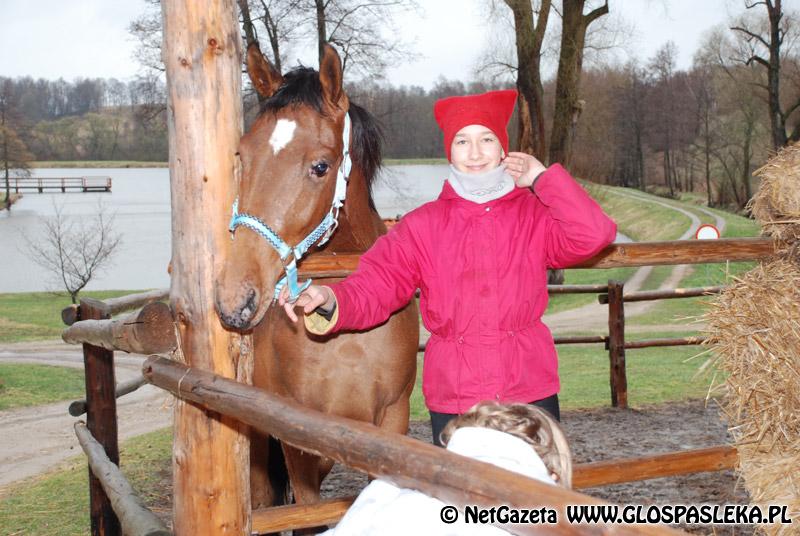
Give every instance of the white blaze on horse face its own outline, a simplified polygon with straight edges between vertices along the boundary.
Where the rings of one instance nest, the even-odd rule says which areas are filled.
[[[271,136],[269,142],[273,149],[274,154],[277,154],[293,139],[293,135],[297,125],[294,121],[283,119],[279,119]]]

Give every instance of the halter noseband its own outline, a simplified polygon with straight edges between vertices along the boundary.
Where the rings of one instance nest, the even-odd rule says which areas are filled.
[[[330,210],[319,225],[299,243],[293,247],[289,246],[283,239],[258,217],[247,213],[238,213],[238,198],[234,201],[229,228],[233,240],[237,226],[243,226],[248,227],[264,238],[270,246],[276,250],[284,267],[286,275],[277,282],[272,300],[277,300],[282,288],[288,284],[290,296],[289,300],[290,304],[297,300],[299,294],[311,284],[311,279],[306,280],[302,285],[298,285],[297,274],[297,263],[313,244],[319,241],[318,247],[325,244],[338,226],[338,219],[339,211],[345,200],[347,183],[352,164],[349,150],[350,130],[351,124],[348,112],[344,117],[343,140],[343,158],[338,170],[334,194]],[[286,261],[291,254],[293,258],[287,265]]]

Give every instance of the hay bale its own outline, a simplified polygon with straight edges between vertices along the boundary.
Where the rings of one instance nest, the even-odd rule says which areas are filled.
[[[762,526],[757,529],[767,534],[800,534],[800,263],[795,255],[787,251],[784,255],[761,264],[738,279],[714,301],[706,315],[708,343],[713,346],[716,366],[727,373],[727,391],[721,403],[739,454],[740,473],[755,505],[786,504],[794,524]]]
[[[782,149],[763,166],[753,174],[761,179],[759,190],[749,202],[748,207],[754,217],[761,225],[764,234],[773,238],[779,249],[800,242],[800,142]]]

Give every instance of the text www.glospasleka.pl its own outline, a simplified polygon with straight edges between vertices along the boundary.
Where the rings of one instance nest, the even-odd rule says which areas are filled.
[[[568,524],[606,524],[610,523],[623,524],[707,524],[730,525],[753,524],[791,524],[786,505],[770,505],[764,508],[757,505],[719,504],[683,505],[671,505],[567,505],[565,512]],[[504,505],[488,508],[468,504],[462,511],[455,507],[449,505],[443,507],[440,512],[440,520],[448,524],[456,523],[461,515],[465,524],[557,524],[559,520],[559,510],[543,507],[535,509],[514,508]]]

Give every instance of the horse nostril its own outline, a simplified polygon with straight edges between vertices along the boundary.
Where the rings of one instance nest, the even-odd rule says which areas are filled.
[[[257,294],[255,290],[251,289],[248,294],[246,302],[239,312],[239,317],[243,324],[249,322],[253,317],[257,309]]]

